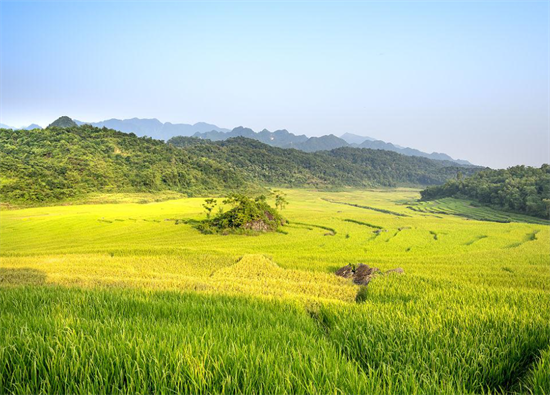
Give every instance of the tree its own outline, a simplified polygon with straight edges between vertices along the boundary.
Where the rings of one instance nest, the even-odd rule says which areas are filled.
[[[211,213],[217,204],[217,200],[216,199],[208,198],[210,199],[205,199],[205,203],[202,205],[204,208],[206,212],[207,219],[210,219],[211,215]]]
[[[277,209],[282,210],[283,210],[288,202],[286,199],[286,194],[283,192],[279,190],[275,190],[271,193],[275,195],[275,205]]]

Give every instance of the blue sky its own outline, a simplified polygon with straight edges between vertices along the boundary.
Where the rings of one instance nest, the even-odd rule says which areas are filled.
[[[294,133],[312,135],[356,133],[431,152],[436,151],[491,167],[505,167],[517,164],[538,165],[549,162],[549,2],[443,2],[171,2],[1,2],[0,9],[0,122],[15,126],[37,123],[44,126],[62,114],[84,121],[138,117],[185,123],[204,121],[230,128],[241,125],[257,130],[285,128]]]

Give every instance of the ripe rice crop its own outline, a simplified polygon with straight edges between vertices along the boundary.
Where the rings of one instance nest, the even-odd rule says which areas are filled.
[[[289,205],[282,213],[291,222],[282,233],[268,233],[257,236],[229,235],[203,235],[187,223],[176,224],[175,218],[202,219],[202,198],[141,202],[130,196],[116,195],[118,203],[46,207],[1,211],[0,220],[0,393],[151,393],[179,391],[189,393],[549,393],[550,383],[550,229],[547,223],[445,198],[437,203],[417,203],[418,191],[409,189],[329,192],[287,190]],[[401,267],[406,273],[375,277],[357,303],[358,286],[333,274],[338,267],[361,262],[385,270]]]

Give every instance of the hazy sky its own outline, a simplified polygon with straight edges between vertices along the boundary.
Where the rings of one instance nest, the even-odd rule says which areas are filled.
[[[0,123],[17,126],[35,123],[45,126],[62,114],[84,121],[137,117],[184,123],[209,122],[222,127],[248,126],[256,130],[285,128],[294,133],[312,135],[356,133],[431,152],[437,151],[478,164],[499,168],[517,164],[539,165],[549,161],[549,2],[486,2],[250,2],[4,2],[0,2]]]

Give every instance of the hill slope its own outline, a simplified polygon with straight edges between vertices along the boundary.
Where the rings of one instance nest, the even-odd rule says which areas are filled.
[[[345,147],[334,150],[309,153],[294,149],[285,149],[269,146],[254,140],[241,137],[217,142],[206,141],[194,138],[177,137],[172,139],[167,143],[180,147],[190,153],[213,160],[223,161],[232,169],[246,173],[250,179],[270,185],[289,186],[314,186],[318,187],[349,186],[365,187],[370,186],[412,186],[440,184],[453,177],[460,171],[472,174],[480,169],[458,167],[452,162],[430,160],[423,158],[404,156],[393,152]]]
[[[459,170],[471,175],[479,169],[455,167],[454,163],[400,155],[392,152],[344,147],[337,150],[308,153],[293,149],[280,149],[243,137],[217,142],[182,137],[171,139],[169,143],[103,128],[85,125],[66,128],[48,128],[44,130],[0,130],[0,195],[3,202],[41,202],[62,200],[90,192],[148,192],[171,190],[192,195],[226,193],[230,191],[257,191],[267,186],[328,187],[418,186],[439,184],[456,175]]]
[[[78,125],[69,117],[67,116],[61,116],[61,117],[57,119],[48,126],[48,128],[55,127],[64,128],[68,128],[73,127]]]
[[[549,164],[544,164],[540,169],[523,166],[517,166],[504,170],[496,170],[486,169],[468,178],[451,180],[442,185],[429,188],[421,192],[423,200],[432,200],[447,197],[468,198],[506,210],[535,216],[550,219],[550,168]]]
[[[108,192],[173,190],[191,194],[218,193],[229,190],[241,190],[251,187],[240,175],[215,161],[190,155],[186,151],[172,147],[160,141],[106,129],[101,129],[87,125],[78,127],[23,131],[0,129],[0,196],[3,202],[40,202],[62,200],[90,192],[103,191]]]

